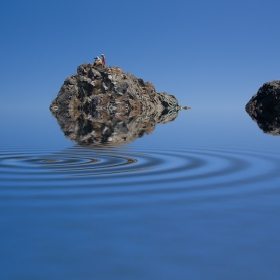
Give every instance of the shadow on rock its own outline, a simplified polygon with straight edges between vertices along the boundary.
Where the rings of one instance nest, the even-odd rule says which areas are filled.
[[[265,133],[278,136],[280,135],[280,82],[279,80],[270,82],[265,83],[258,91],[250,100],[246,105],[245,109],[250,116],[258,125],[261,130]]]
[[[191,109],[188,107],[181,107],[175,97],[166,93],[157,93],[152,83],[143,81],[128,73],[124,73],[119,67],[97,67],[90,64],[85,64],[78,67],[77,74],[71,76],[66,79],[59,92],[57,98],[54,99],[50,107],[52,114],[56,117],[61,129],[67,138],[81,145],[92,145],[104,143],[114,146],[132,142],[146,134],[152,133],[155,128],[156,124],[162,123],[163,124],[174,120],[181,109]]]

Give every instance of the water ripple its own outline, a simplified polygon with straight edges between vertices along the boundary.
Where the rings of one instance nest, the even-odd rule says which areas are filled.
[[[77,146],[55,153],[53,153],[29,149],[22,150],[0,151],[0,177],[1,183],[0,194],[8,196],[61,195],[69,196],[74,195],[88,196],[93,195],[113,195],[127,193],[151,193],[155,192],[164,194],[195,193],[201,195],[217,195],[227,192],[257,191],[264,188],[260,183],[279,180],[280,161],[277,155],[264,153],[257,151],[226,149],[204,149],[194,148],[178,149],[174,147],[151,149],[138,147],[133,150],[107,148],[91,149]],[[269,188],[268,184],[265,184],[265,188]]]

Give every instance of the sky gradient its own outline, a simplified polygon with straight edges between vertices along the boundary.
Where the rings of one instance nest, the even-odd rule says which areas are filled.
[[[157,91],[163,91],[175,95],[181,104],[195,108],[207,106],[245,106],[246,103],[264,82],[279,79],[279,31],[280,21],[279,14],[280,2],[275,0],[257,1],[238,0],[232,1],[184,1],[116,1],[108,0],[104,2],[99,1],[25,0],[0,0],[0,21],[1,51],[0,55],[1,95],[1,110],[26,107],[35,110],[48,107],[57,94],[66,77],[76,72],[77,66],[83,63],[92,62],[95,56],[104,53],[107,58],[107,66],[120,66],[123,70],[153,83]]]

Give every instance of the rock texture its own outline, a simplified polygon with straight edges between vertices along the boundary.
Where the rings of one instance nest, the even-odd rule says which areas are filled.
[[[50,106],[50,110],[57,119],[62,130],[67,138],[81,144],[87,144],[108,143],[115,145],[131,142],[145,134],[149,134],[154,130],[156,123],[165,123],[173,120],[178,116],[178,111],[182,108],[174,96],[163,93],[157,93],[152,83],[143,81],[128,73],[124,73],[119,67],[97,67],[92,64],[83,64],[77,68],[77,73],[67,78],[59,91],[57,98],[55,98]]]
[[[250,100],[247,104],[245,108],[247,112],[255,122],[257,122],[258,126],[266,133],[274,135],[280,135],[280,82],[278,79],[277,81],[269,82],[265,83],[258,91]]]

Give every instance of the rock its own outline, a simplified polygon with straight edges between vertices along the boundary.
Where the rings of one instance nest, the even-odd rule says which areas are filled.
[[[246,105],[245,109],[250,116],[258,125],[265,133],[275,135],[280,135],[280,80],[269,82],[265,83],[258,91],[250,100]]]
[[[77,74],[71,76],[66,79],[59,92],[57,98],[55,98],[50,106],[50,110],[57,119],[66,137],[83,145],[89,144],[108,143],[115,145],[131,142],[145,134],[150,134],[158,123],[165,123],[174,120],[182,108],[175,97],[166,93],[157,93],[152,83],[138,79],[133,75],[129,73],[125,73],[118,67],[96,67],[91,64],[83,64],[77,68]]]
[[[77,81],[76,82],[75,77],[71,76],[72,77],[68,77],[65,81],[65,84],[68,85],[75,85]]]
[[[89,77],[92,77],[90,78],[95,77],[100,77],[101,79],[101,75],[100,72],[99,72],[92,67],[89,69]]]

